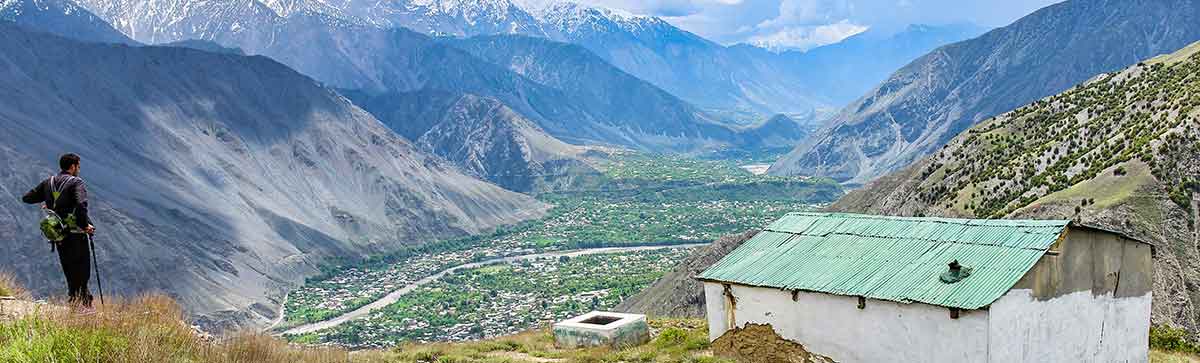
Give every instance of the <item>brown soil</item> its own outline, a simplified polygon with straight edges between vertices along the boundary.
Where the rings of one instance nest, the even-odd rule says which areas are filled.
[[[712,343],[713,352],[719,356],[730,358],[742,363],[831,363],[836,362],[828,357],[809,352],[803,345],[782,338],[776,333],[771,325],[748,324],[743,328],[735,328],[727,332]]]

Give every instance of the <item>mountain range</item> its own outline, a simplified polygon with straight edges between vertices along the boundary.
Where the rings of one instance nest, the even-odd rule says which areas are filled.
[[[356,0],[335,2],[320,0],[243,0],[215,3],[195,3],[185,0],[83,0],[85,6],[105,18],[130,37],[154,45],[186,38],[210,39],[226,45],[239,45],[252,54],[263,48],[262,44],[246,44],[290,40],[290,31],[265,31],[289,23],[326,23],[334,27],[349,25],[386,29],[402,27],[431,36],[464,38],[482,35],[521,35],[577,44],[589,50],[616,67],[705,110],[744,122],[780,113],[822,115],[857,96],[887,75],[875,69],[892,70],[936,46],[978,35],[981,29],[968,26],[920,27],[906,30],[892,37],[860,36],[847,45],[814,52],[788,52],[781,54],[750,46],[723,46],[676,27],[657,17],[634,15],[610,9],[562,2],[538,9],[526,9],[507,0],[405,0],[378,2]],[[237,37],[255,39],[229,42],[230,33],[245,33]],[[811,66],[818,64],[838,68],[834,72]],[[277,52],[261,52],[275,58]],[[826,92],[831,87],[845,92]],[[339,87],[355,88],[341,83]]]
[[[446,237],[477,233],[542,215],[547,205],[472,177],[440,158],[426,153],[333,90],[267,57],[208,52],[186,48],[78,42],[0,21],[0,121],[0,160],[10,167],[0,172],[0,188],[7,197],[0,201],[0,242],[6,252],[0,262],[42,295],[61,285],[57,264],[48,245],[32,232],[41,212],[18,201],[21,194],[58,169],[54,162],[65,149],[83,155],[83,173],[93,197],[91,208],[100,229],[96,239],[106,292],[127,295],[151,291],[165,291],[188,308],[193,320],[216,332],[245,324],[260,325],[277,316],[283,294],[328,261],[360,258]]]
[[[1141,1],[1105,0],[1070,0],[1043,8],[1009,25],[989,32],[979,37],[939,48],[903,67],[868,94],[845,108],[826,127],[772,166],[770,172],[777,175],[811,175],[828,176],[850,184],[862,184],[901,168],[937,150],[957,134],[987,118],[1064,90],[1099,73],[1116,70],[1152,56],[1176,50],[1200,38],[1200,25],[1192,17],[1200,11],[1200,2],[1189,0]]]
[[[388,92],[443,91],[497,99],[556,138],[575,144],[613,145],[649,151],[670,151],[737,146],[738,133],[716,117],[606,63],[580,47],[517,35],[486,39],[534,54],[528,58],[549,62],[539,69],[515,69],[512,64],[498,64],[458,48],[453,40],[439,40],[402,28],[380,28],[357,21],[347,21],[324,14],[300,11],[283,18],[261,3],[248,0],[238,5],[201,3],[194,7],[180,7],[182,12],[169,17],[145,16],[145,9],[163,7],[151,0],[89,1],[89,6],[138,41],[155,42],[200,39],[270,57],[320,81],[339,88],[375,94]],[[567,74],[581,68],[591,70],[589,77],[573,80],[603,90],[628,89],[623,93],[598,92],[551,83],[555,74]],[[635,104],[633,109],[613,101],[618,95]]]

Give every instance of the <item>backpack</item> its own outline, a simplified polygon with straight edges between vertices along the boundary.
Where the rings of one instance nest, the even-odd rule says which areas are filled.
[[[43,235],[49,242],[54,243],[60,242],[66,238],[68,231],[65,221],[59,217],[57,213],[46,207],[46,216],[44,216],[40,223],[40,229]]]
[[[66,218],[62,218],[51,208],[61,195],[70,180],[71,176],[56,189],[54,183],[55,177],[51,176],[49,180],[49,186],[51,190],[52,199],[49,204],[44,210],[46,214],[40,222],[39,227],[43,235],[49,242],[54,243],[60,242],[66,238],[68,233],[75,228],[74,213],[68,214]]]

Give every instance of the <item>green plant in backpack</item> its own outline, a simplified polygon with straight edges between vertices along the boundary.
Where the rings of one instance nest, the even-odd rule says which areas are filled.
[[[54,184],[55,178],[52,176],[49,181],[52,199],[50,205],[45,208],[46,215],[42,219],[39,226],[42,233],[48,241],[53,243],[60,242],[66,238],[68,233],[75,228],[75,218],[74,213],[68,214],[66,218],[60,217],[52,208],[56,203],[70,179],[64,182],[56,189]]]

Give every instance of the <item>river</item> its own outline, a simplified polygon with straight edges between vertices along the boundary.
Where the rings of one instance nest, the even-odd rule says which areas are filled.
[[[643,251],[676,248],[693,248],[708,245],[706,244],[687,244],[683,245],[655,246],[621,247],[612,247],[550,252],[500,258],[454,266],[405,286],[390,293],[382,298],[364,306],[328,320],[296,326],[286,330],[281,334],[303,334],[336,327],[346,322],[363,317],[375,310],[391,305],[407,294],[424,285],[437,280],[449,274],[460,270],[476,268],[498,263],[509,263],[519,261],[546,257],[555,258],[563,256],[572,257],[599,254]]]

